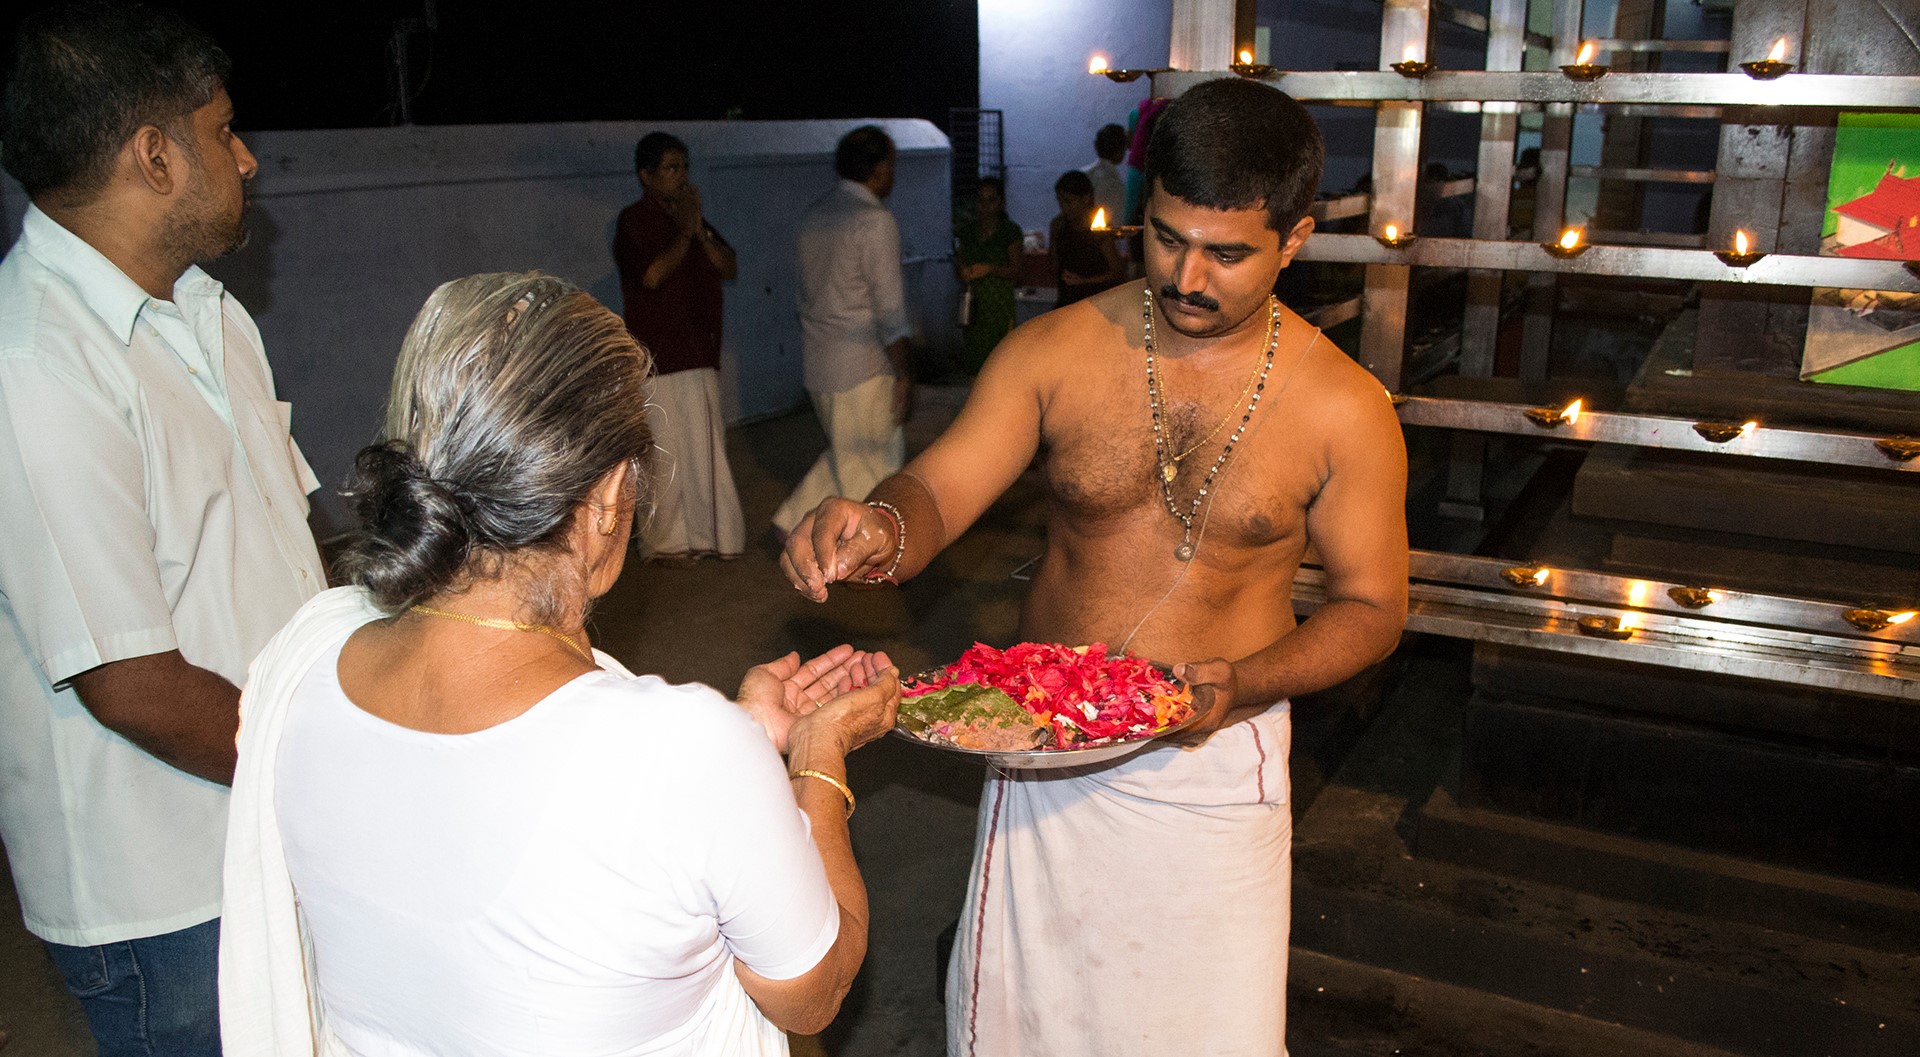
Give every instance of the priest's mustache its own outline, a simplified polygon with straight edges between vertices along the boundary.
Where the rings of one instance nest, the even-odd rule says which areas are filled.
[[[1211,297],[1197,292],[1189,294],[1180,292],[1175,285],[1166,283],[1158,293],[1165,300],[1181,302],[1191,307],[1207,311],[1218,311],[1221,303]]]

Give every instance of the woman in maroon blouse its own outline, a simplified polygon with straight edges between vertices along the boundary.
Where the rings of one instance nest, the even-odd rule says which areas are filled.
[[[671,134],[653,131],[639,140],[635,153],[636,172],[645,194],[619,215],[614,247],[628,329],[653,355],[658,373],[653,400],[660,410],[656,434],[662,455],[655,461],[657,505],[651,519],[644,521],[644,536],[651,558],[686,563],[703,556],[737,557],[744,549],[744,521],[727,458],[717,382],[722,330],[722,283],[737,276],[735,251],[704,218],[698,190],[688,179],[689,153],[685,144]]]

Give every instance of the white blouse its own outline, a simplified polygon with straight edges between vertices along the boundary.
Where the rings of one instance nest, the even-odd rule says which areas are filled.
[[[311,941],[321,1010],[333,1035],[358,1057],[431,1054],[497,1055],[786,1053],[784,1037],[751,1005],[733,972],[735,958],[766,978],[793,979],[818,963],[837,937],[838,908],[780,759],[760,727],[717,691],[609,670],[582,675],[512,720],[469,735],[432,734],[395,726],[356,707],[339,687],[337,642],[304,677],[287,712],[273,793],[288,870]]]

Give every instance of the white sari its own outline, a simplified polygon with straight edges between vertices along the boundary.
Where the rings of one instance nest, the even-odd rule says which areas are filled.
[[[277,748],[293,694],[315,662],[356,628],[382,616],[359,588],[334,588],[308,602],[253,661],[242,701],[238,767],[233,784],[224,875],[224,898],[219,965],[220,1014],[224,1055],[228,1057],[348,1057],[344,1047],[327,1028],[311,979],[311,946],[303,928],[283,853],[274,800]]]

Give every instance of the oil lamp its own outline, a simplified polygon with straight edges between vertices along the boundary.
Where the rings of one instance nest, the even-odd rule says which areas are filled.
[[[1094,233],[1121,238],[1128,238],[1142,230],[1139,225],[1114,225],[1110,224],[1104,207],[1097,207],[1094,213],[1089,226],[1089,230]]]
[[[1920,456],[1920,440],[1903,435],[1898,435],[1875,441],[1875,447],[1888,458],[1897,462],[1909,462]]]
[[[1088,70],[1089,74],[1102,75],[1117,83],[1126,83],[1134,81],[1147,74],[1172,72],[1164,68],[1152,69],[1113,69],[1104,56],[1096,54],[1089,61]]]
[[[1794,64],[1784,61],[1788,40],[1782,36],[1773,46],[1766,58],[1761,60],[1739,63],[1740,68],[1751,77],[1760,80],[1770,80],[1775,79],[1794,69]]]
[[[1591,40],[1584,42],[1577,55],[1574,63],[1560,66],[1563,72],[1570,80],[1585,82],[1596,80],[1610,71],[1610,66],[1591,62],[1595,52],[1595,44]]]
[[[1847,622],[1862,631],[1877,632],[1891,626],[1901,625],[1915,618],[1916,611],[1889,612],[1881,609],[1864,608],[1846,610],[1842,615]]]
[[[1500,576],[1509,583],[1516,587],[1528,589],[1544,586],[1551,575],[1551,569],[1543,566],[1518,566],[1501,570]]]
[[[1412,79],[1420,79],[1433,70],[1433,65],[1427,61],[1416,59],[1416,48],[1409,45],[1401,61],[1390,64],[1389,68],[1403,76]]]
[[[1593,637],[1618,641],[1629,639],[1633,635],[1634,621],[1633,614],[1623,617],[1592,615],[1579,618],[1577,626],[1581,634]]]
[[[1754,250],[1751,238],[1743,228],[1735,231],[1732,250],[1717,250],[1714,255],[1730,267],[1746,268],[1768,254]]]
[[[1757,421],[1750,420],[1743,423],[1717,422],[1699,422],[1692,425],[1694,432],[1710,443],[1723,444],[1738,438],[1751,436],[1758,426]]]
[[[1676,586],[1669,589],[1668,594],[1676,603],[1687,609],[1701,609],[1720,600],[1719,594],[1711,589],[1688,586]]]
[[[1229,65],[1230,70],[1240,76],[1252,79],[1262,79],[1275,73],[1273,65],[1254,62],[1254,53],[1249,49],[1238,50],[1237,61]]]
[[[1546,252],[1557,259],[1570,259],[1584,253],[1590,246],[1582,240],[1582,228],[1566,228],[1557,242],[1541,244]]]
[[[1562,409],[1544,408],[1533,408],[1524,412],[1525,417],[1531,422],[1544,429],[1558,428],[1562,424],[1572,424],[1577,422],[1582,412],[1583,400],[1577,399]]]
[[[1417,236],[1401,231],[1397,224],[1387,223],[1374,238],[1387,248],[1398,248],[1406,246],[1416,240]]]

